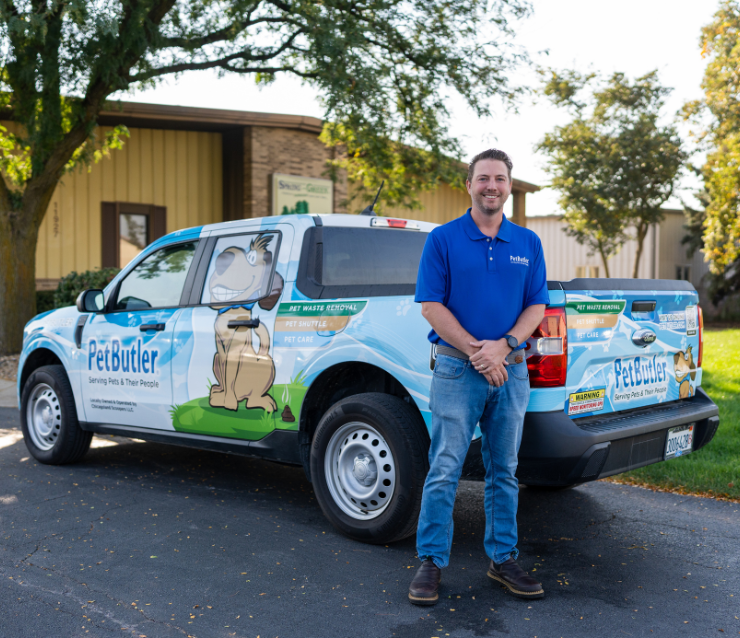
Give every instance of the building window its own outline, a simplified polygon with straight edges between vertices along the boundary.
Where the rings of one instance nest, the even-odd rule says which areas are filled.
[[[123,268],[140,253],[147,245],[166,234],[166,208],[147,204],[135,204],[120,202],[102,202],[101,206],[102,222],[102,253],[101,266]]]
[[[576,278],[599,278],[599,266],[576,266]]]
[[[688,265],[676,265],[676,279],[681,280],[690,281],[691,267]]]

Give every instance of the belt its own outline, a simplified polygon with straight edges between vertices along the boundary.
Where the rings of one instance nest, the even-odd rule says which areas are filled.
[[[469,361],[469,356],[458,349],[442,345],[437,345],[432,347],[434,347],[437,355],[444,355],[466,361]],[[511,352],[506,358],[507,363],[514,364],[522,363],[524,360],[524,354],[521,349]]]

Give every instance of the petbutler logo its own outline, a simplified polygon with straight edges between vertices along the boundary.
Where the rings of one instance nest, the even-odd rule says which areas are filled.
[[[652,357],[633,357],[614,360],[613,367],[616,383],[614,398],[614,402],[621,402],[656,396],[667,392],[668,380],[667,363],[665,357],[656,355]]]
[[[530,265],[529,264],[529,259],[524,257],[516,256],[511,255],[513,256],[510,256],[510,263],[514,264],[518,264],[526,266]]]
[[[159,350],[143,348],[141,339],[137,340],[130,348],[123,346],[118,339],[113,339],[110,345],[98,343],[92,338],[89,343],[88,368],[91,372],[95,367],[99,371],[117,372],[119,371],[126,372],[155,374],[155,362],[159,354]]]

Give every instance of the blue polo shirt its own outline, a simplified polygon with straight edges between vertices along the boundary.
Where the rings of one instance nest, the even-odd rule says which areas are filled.
[[[468,208],[465,215],[432,230],[426,241],[421,259],[415,294],[415,302],[440,302],[448,308],[463,327],[477,340],[497,340],[508,334],[525,308],[532,305],[549,303],[544,255],[539,237],[532,231],[512,223],[504,216],[497,236],[492,239],[481,232],[475,223]],[[433,329],[427,337],[433,343],[449,346]]]

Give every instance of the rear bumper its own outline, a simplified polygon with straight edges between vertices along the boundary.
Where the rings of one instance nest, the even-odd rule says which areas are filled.
[[[699,449],[713,439],[719,424],[718,408],[702,389],[698,387],[696,396],[691,399],[601,416],[571,419],[562,411],[526,414],[517,475],[520,482],[531,485],[555,486],[581,483],[628,471],[663,460],[668,428],[692,423],[696,424],[693,452]],[[480,450],[480,440],[471,446],[463,473],[465,478],[481,478],[484,473]]]

